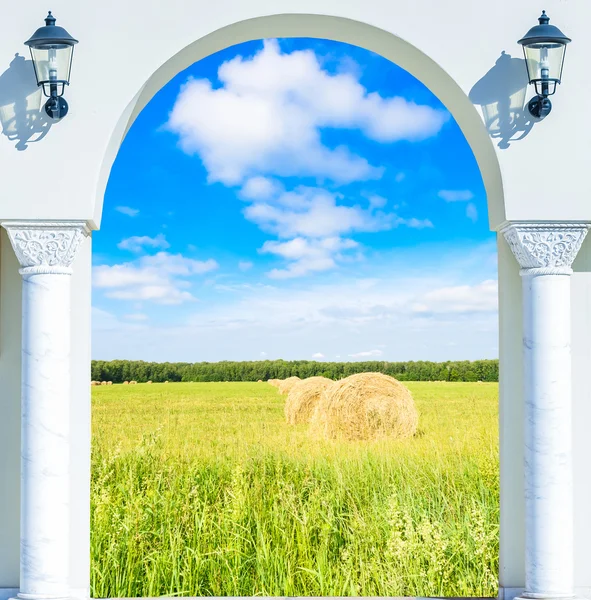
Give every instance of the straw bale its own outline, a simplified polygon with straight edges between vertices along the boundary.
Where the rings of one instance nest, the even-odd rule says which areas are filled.
[[[386,437],[404,439],[412,436],[416,433],[419,417],[411,393],[404,385],[392,377],[378,373],[362,373],[347,377],[326,388],[322,394],[311,421],[313,429],[328,439],[344,438],[351,440],[360,440]]]
[[[278,391],[283,395],[288,394],[291,389],[297,382],[301,381],[299,377],[294,376],[288,378],[284,380],[280,380],[277,386]]]
[[[288,393],[285,405],[285,415],[287,423],[291,425],[296,425],[302,423],[308,423],[310,420],[322,393],[327,387],[335,382],[325,377],[311,377],[295,383]]]

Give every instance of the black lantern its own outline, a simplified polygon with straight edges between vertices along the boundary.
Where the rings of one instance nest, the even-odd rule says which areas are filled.
[[[52,119],[61,119],[68,113],[68,105],[63,97],[65,86],[69,84],[74,44],[79,43],[64,28],[55,25],[56,20],[50,11],[45,21],[45,26],[41,27],[24,43],[30,47],[38,86],[42,86],[45,96],[49,98],[45,105],[46,112]]]
[[[531,28],[528,32],[518,43],[523,45],[529,81],[535,88],[537,96],[529,102],[528,107],[531,114],[538,118],[543,118],[550,113],[552,106],[549,96],[554,94],[557,86],[561,81],[566,45],[572,40],[567,37],[556,27],[549,24],[550,19],[544,10],[539,18],[539,24]]]

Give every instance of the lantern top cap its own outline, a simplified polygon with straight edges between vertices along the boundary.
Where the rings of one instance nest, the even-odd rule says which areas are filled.
[[[544,10],[538,20],[539,24],[531,28],[523,38],[518,41],[519,44],[526,46],[542,43],[565,45],[572,41],[572,40],[563,34],[562,31],[555,26],[549,24],[550,19]]]
[[[24,44],[31,47],[42,47],[48,45],[65,47],[74,45],[79,42],[69,34],[64,28],[55,25],[56,20],[50,10],[45,20],[45,26],[39,28],[35,32]]]

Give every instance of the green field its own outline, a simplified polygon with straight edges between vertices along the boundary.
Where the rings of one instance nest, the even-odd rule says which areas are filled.
[[[308,596],[496,596],[497,592],[499,503],[498,458],[498,384],[408,382],[420,412],[419,433],[411,441],[329,442],[312,437],[305,426],[293,428],[284,424],[282,396],[267,383],[189,383],[93,387],[92,534],[92,597],[301,595]]]

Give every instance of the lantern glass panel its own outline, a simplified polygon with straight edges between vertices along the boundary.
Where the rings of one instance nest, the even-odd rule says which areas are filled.
[[[50,83],[59,83],[63,93],[63,86],[69,83],[73,50],[73,46],[62,44],[55,44],[36,47],[31,47],[31,53],[34,64],[38,85],[44,84],[44,88],[48,88]]]
[[[536,88],[536,92],[541,95],[552,95],[555,91],[557,83],[560,83],[566,47],[566,45],[559,43],[544,42],[524,46],[524,51],[530,83],[534,84]]]

